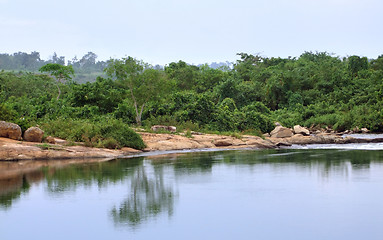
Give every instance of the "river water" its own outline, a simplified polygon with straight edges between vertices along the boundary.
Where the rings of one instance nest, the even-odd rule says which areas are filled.
[[[177,153],[155,156],[144,156],[127,159],[119,159],[107,162],[74,164],[67,166],[47,166],[0,178],[0,240],[37,239],[182,239],[311,239],[358,239],[383,240],[383,150],[379,145],[361,147],[355,143],[353,147],[318,149],[299,147],[274,150],[237,150],[233,151]],[[8,166],[21,163],[0,163]]]

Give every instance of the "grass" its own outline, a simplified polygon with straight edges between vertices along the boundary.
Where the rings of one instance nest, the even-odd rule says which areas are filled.
[[[64,150],[63,148],[56,146],[45,143],[41,143],[43,144],[38,144],[34,145],[36,146],[43,150],[58,150],[56,151]]]

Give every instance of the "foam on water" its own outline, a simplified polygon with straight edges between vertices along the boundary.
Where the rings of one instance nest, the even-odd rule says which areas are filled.
[[[383,150],[383,143],[354,143],[350,144],[320,144],[300,145],[292,145],[291,147],[287,147],[285,148],[292,149],[336,149],[355,150]]]
[[[360,138],[364,139],[368,139],[383,138],[383,134],[348,134],[341,136],[344,137],[344,138],[350,136],[348,137],[352,137],[360,139]]]

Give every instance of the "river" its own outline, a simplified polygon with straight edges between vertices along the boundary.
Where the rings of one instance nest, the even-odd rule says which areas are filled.
[[[102,162],[73,164],[65,166],[46,166],[0,178],[0,240],[37,239],[193,239],[311,239],[359,239],[383,240],[383,146],[378,144],[355,145],[341,145],[317,146],[293,146],[287,149],[260,150],[206,151],[146,156]],[[0,167],[9,168],[21,162],[11,163],[0,163]]]

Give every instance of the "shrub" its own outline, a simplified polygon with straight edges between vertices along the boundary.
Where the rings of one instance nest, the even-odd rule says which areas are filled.
[[[242,130],[253,129],[258,129],[263,132],[269,132],[273,130],[274,126],[273,122],[270,117],[269,117],[258,112],[252,111],[244,113],[244,118],[241,123],[241,128]]]
[[[9,121],[13,120],[16,116],[16,112],[13,110],[7,107],[6,105],[0,104],[0,121]]]
[[[131,129],[130,129],[128,125],[119,120],[108,118],[104,118],[97,122],[91,122],[88,120],[60,119],[49,121],[41,124],[42,127],[47,134],[50,135],[66,139],[72,141],[85,142],[87,146],[93,146],[113,148],[130,147],[137,149],[142,149],[146,147],[141,137]]]

